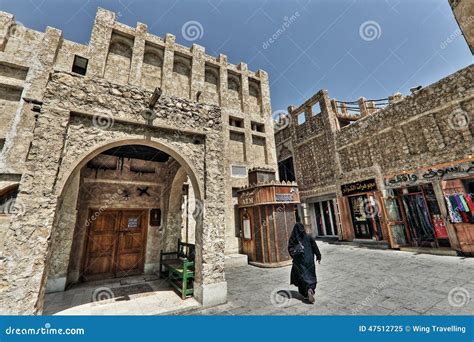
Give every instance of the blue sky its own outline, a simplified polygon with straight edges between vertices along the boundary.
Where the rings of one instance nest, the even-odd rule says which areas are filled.
[[[19,21],[28,27],[43,31],[47,25],[63,30],[65,38],[82,43],[88,42],[97,6],[117,12],[119,21],[134,27],[138,21],[148,24],[149,32],[162,36],[168,32],[176,35],[177,42],[186,46],[196,43],[205,47],[207,53],[217,56],[220,52],[226,55],[231,63],[247,62],[250,70],[264,69],[269,73],[273,110],[284,110],[291,104],[298,105],[320,89],[328,89],[330,97],[342,100],[354,100],[361,96],[371,99],[383,98],[397,91],[407,94],[411,87],[430,84],[472,63],[472,56],[463,37],[459,35],[457,24],[446,0],[246,0],[4,0],[0,0],[0,9],[14,14]],[[182,33],[182,28],[188,21],[197,21],[202,28],[198,36],[187,40]],[[267,42],[274,34],[276,38],[271,44]],[[279,30],[286,23],[284,32]]]

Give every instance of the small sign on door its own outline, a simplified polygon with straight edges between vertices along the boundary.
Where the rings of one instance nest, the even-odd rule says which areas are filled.
[[[137,217],[131,217],[129,218],[128,219],[128,228],[138,228],[139,220],[139,218]]]

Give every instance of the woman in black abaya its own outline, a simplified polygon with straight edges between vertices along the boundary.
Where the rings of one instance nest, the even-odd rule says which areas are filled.
[[[306,233],[302,223],[296,223],[294,227],[289,240],[288,249],[289,253],[293,260],[293,263],[291,271],[291,283],[298,287],[298,292],[312,303],[314,303],[314,293],[317,282],[314,258],[315,254],[319,264],[321,260],[321,255],[315,240],[310,235]]]

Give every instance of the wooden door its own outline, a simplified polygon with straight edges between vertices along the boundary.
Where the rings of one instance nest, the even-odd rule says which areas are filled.
[[[111,278],[142,273],[144,268],[144,259],[146,244],[146,211],[142,210],[107,210],[97,215],[98,210],[91,210],[89,222],[90,222],[86,247],[84,267],[82,274],[84,280],[91,280]]]
[[[122,212],[118,230],[118,240],[116,266],[116,276],[121,276],[138,274],[143,273],[144,261],[146,224],[146,212],[141,210],[132,210]]]
[[[398,248],[409,245],[410,233],[407,227],[405,218],[404,213],[401,209],[400,201],[397,197],[389,196],[383,199],[383,204],[384,216],[387,221],[387,225],[391,248]]]
[[[115,276],[115,265],[114,261],[116,257],[116,228],[120,219],[120,211],[105,211],[97,216],[98,211],[91,210],[88,223],[90,221],[86,250],[86,257],[83,272],[83,277],[87,280],[91,280],[105,278],[111,278]]]

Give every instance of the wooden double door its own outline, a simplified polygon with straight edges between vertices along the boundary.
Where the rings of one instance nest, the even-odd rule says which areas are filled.
[[[85,257],[82,275],[83,280],[91,280],[121,277],[143,273],[144,269],[144,262],[146,246],[147,220],[147,210],[108,210],[104,211],[90,210],[89,221],[85,251]]]

